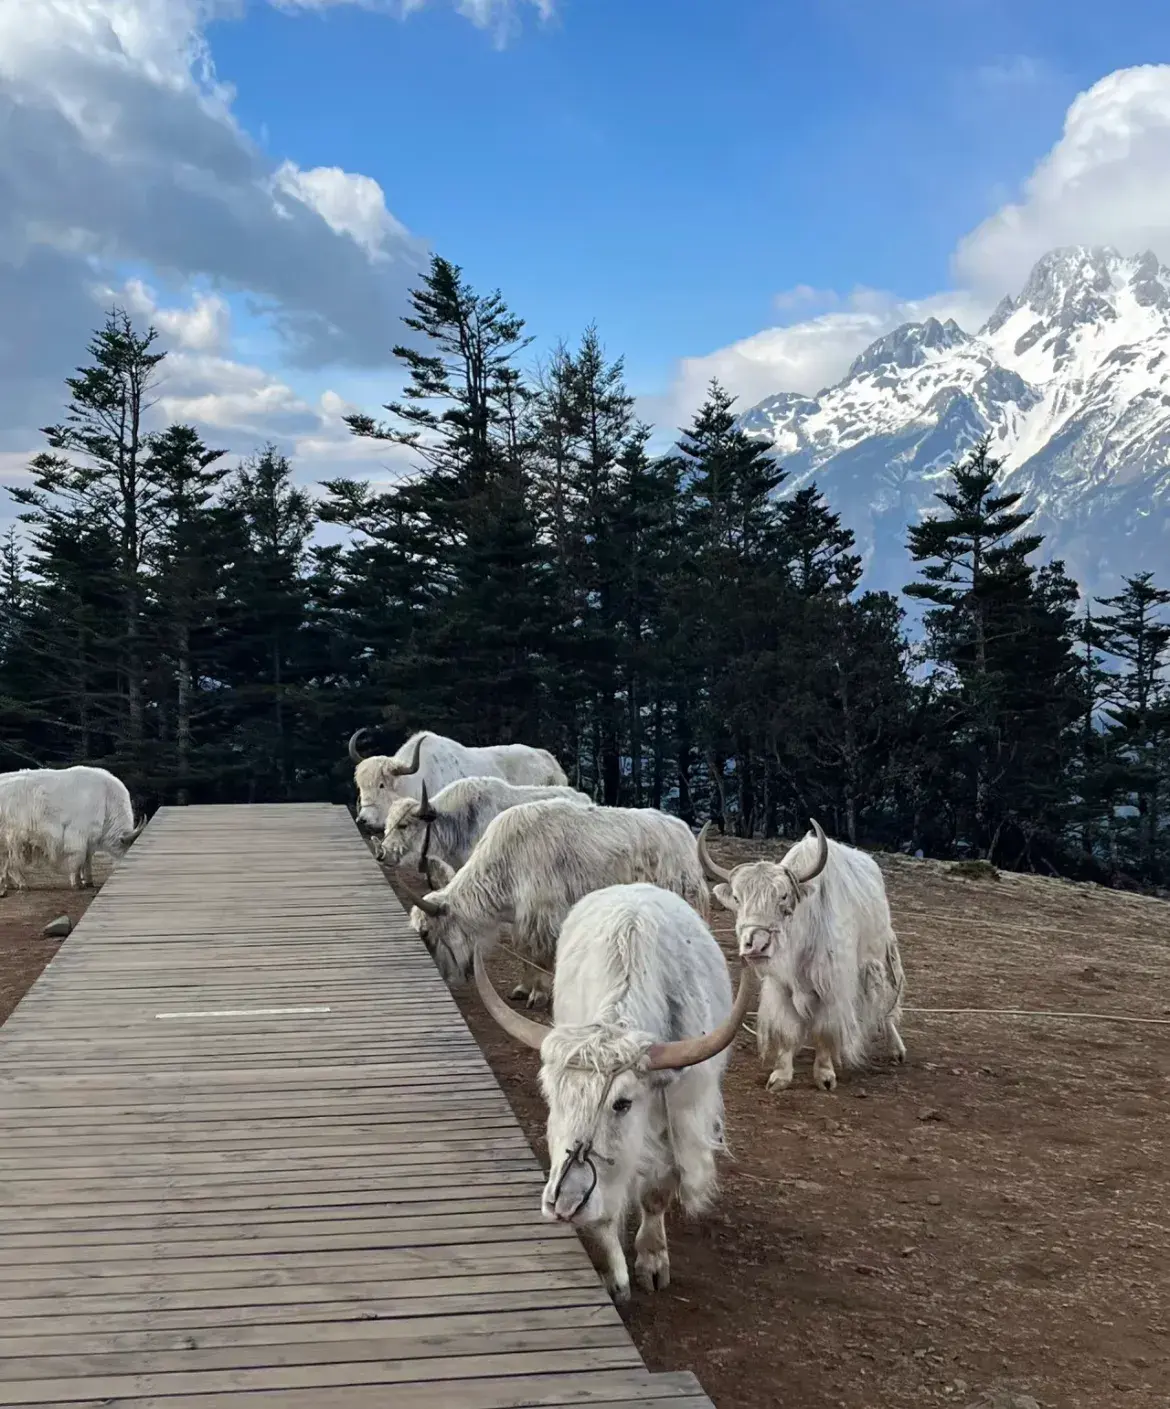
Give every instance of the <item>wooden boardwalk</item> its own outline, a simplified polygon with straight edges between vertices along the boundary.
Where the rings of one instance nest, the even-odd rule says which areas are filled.
[[[344,808],[311,805],[166,808],[157,815],[0,1034],[0,1406],[70,1406],[81,1409],[467,1409],[575,1405],[712,1409],[692,1375],[649,1373],[573,1233],[539,1217],[540,1169],[484,1058]]]

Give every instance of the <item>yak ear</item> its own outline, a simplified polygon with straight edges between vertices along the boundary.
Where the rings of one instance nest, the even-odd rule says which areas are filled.
[[[455,870],[441,858],[429,857],[427,861],[427,879],[432,891],[442,890],[455,876]]]
[[[732,913],[737,913],[737,907],[732,894],[731,887],[725,883],[721,883],[713,888],[712,893],[721,906]]]

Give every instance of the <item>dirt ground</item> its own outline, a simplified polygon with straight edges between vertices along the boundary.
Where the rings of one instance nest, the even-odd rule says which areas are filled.
[[[75,925],[91,902],[94,892],[73,892],[59,875],[47,869],[30,869],[30,885],[27,891],[14,891],[0,901],[0,1024],[6,1019],[59,948],[62,941],[44,938],[42,932],[45,926],[62,914],[67,914]],[[94,863],[94,879],[99,887],[109,873],[109,865],[97,857]]]
[[[652,1370],[692,1368],[719,1409],[888,1409],[935,1404],[973,1405],[993,1390],[1032,1395],[1045,1409],[1163,1409],[1170,1401],[1170,1026],[906,1012],[903,1027],[909,1065],[844,1077],[833,1095],[812,1089],[807,1052],[790,1091],[769,1096],[751,1038],[742,1037],[726,1083],[728,1136],[734,1159],[725,1163],[720,1203],[699,1225],[672,1219],[670,1289],[653,1297],[635,1290],[630,1329]],[[907,1008],[1023,1008],[1170,1018],[1170,904],[1032,877],[962,880],[937,863],[882,857],[907,974]],[[466,994],[459,1001],[542,1161],[547,1161],[533,1055],[516,1049]],[[711,848],[723,864],[770,853],[764,846],[736,843]],[[492,965],[503,992],[515,968],[503,955]],[[716,929],[730,949],[732,919],[719,910]]]
[[[1164,1409],[1170,1401],[1170,1026],[907,1012],[903,1024],[909,1065],[844,1076],[833,1095],[812,1089],[807,1054],[788,1093],[768,1095],[750,1038],[742,1037],[726,1082],[728,1135],[734,1158],[724,1163],[721,1201],[700,1224],[671,1220],[672,1285],[655,1297],[635,1290],[630,1329],[652,1370],[694,1369],[719,1409],[897,1409],[905,1406],[978,1404],[993,1389],[1032,1395],[1044,1409]],[[906,969],[908,1008],[1023,1008],[1170,1019],[1170,903],[1030,877],[965,880],[934,863],[882,857]],[[62,912],[78,918],[88,900],[65,891],[35,890],[0,901],[0,1019],[7,1014],[58,946],[39,937],[44,924]],[[459,1002],[542,1162],[544,1116],[532,1054],[517,1050],[464,991]],[[780,850],[729,842],[711,849],[725,863]],[[517,967],[501,954],[492,966],[503,988]],[[731,918],[717,911],[717,931],[730,947]]]

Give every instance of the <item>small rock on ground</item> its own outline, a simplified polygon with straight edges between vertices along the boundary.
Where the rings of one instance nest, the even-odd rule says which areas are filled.
[[[1032,1396],[1004,1391],[995,1391],[984,1394],[966,1409],[1041,1409],[1039,1403]]]
[[[64,914],[55,919],[45,926],[43,933],[46,938],[65,938],[71,933],[73,927],[72,922],[68,915]]]

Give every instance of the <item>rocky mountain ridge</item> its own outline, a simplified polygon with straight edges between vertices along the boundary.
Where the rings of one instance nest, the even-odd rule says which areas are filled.
[[[1107,247],[1054,250],[1038,261],[1019,296],[1005,298],[980,330],[970,335],[951,320],[906,324],[874,342],[856,358],[841,381],[813,396],[782,392],[761,402],[742,417],[743,427],[769,441],[789,474],[783,493],[816,480],[866,552],[868,585],[897,589],[914,577],[905,548],[906,526],[930,509],[945,468],[984,435],[991,435],[992,452],[1005,460],[1004,487],[1022,491],[1051,556],[1063,557],[1074,576],[1092,592],[1112,591],[1123,574],[1147,568],[1170,577],[1170,272],[1151,252],[1130,259]]]

